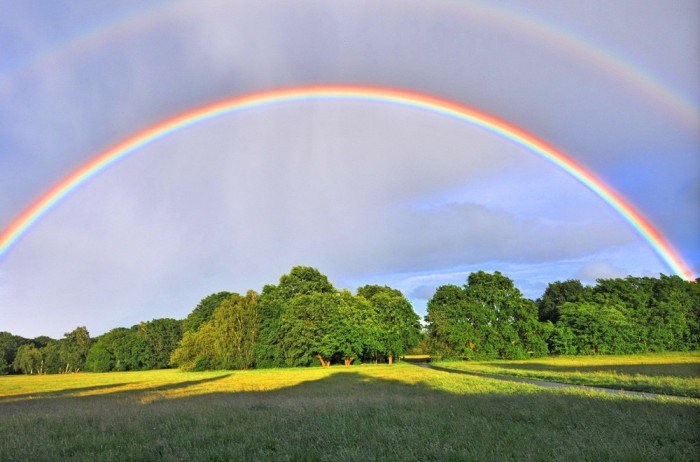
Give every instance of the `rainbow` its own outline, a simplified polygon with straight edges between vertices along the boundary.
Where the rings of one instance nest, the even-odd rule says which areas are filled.
[[[176,132],[219,116],[272,105],[319,100],[346,100],[385,103],[428,111],[475,125],[511,141],[525,148],[562,169],[590,189],[621,215],[652,248],[674,273],[688,280],[694,280],[693,272],[674,249],[654,227],[620,195],[590,172],[563,153],[528,133],[504,121],[460,104],[417,93],[386,88],[355,86],[311,86],[264,91],[227,99],[202,106],[165,120],[133,135],[98,155],[58,183],[16,218],[0,235],[0,258],[6,255],[12,246],[44,215],[83,183],[147,145]]]

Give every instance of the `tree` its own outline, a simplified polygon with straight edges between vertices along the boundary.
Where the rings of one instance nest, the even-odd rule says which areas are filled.
[[[86,369],[92,372],[108,372],[114,370],[114,357],[112,353],[109,349],[109,345],[100,337],[90,349],[86,358]]]
[[[320,273],[317,269],[304,266],[296,266],[291,269],[290,273],[281,276],[278,285],[265,285],[260,298],[260,326],[258,338],[255,348],[255,362],[258,367],[279,367],[288,365],[297,361],[291,360],[288,353],[283,345],[283,341],[289,341],[288,335],[281,324],[283,318],[291,308],[292,302],[295,298],[322,293],[331,294],[337,292],[326,276]]]
[[[60,373],[62,369],[61,350],[61,341],[57,340],[51,340],[40,350],[42,355],[43,367],[43,373],[49,373],[51,374]]]
[[[136,327],[137,335],[141,337],[145,346],[143,365],[144,369],[161,369],[169,367],[169,363],[172,352],[176,349],[179,342],[182,336],[180,322],[174,319],[167,318],[153,320],[148,322],[142,322]]]
[[[334,293],[336,290],[325,275],[315,268],[303,266],[296,266],[291,269],[289,274],[281,275],[279,283],[275,289],[275,296],[280,299],[289,301],[296,296],[323,293]]]
[[[545,290],[543,296],[537,301],[538,305],[538,314],[539,320],[543,322],[550,321],[553,323],[557,323],[560,317],[559,310],[562,305],[567,302],[576,302],[580,301],[585,289],[579,280],[568,280],[563,282],[559,281],[550,283]]]
[[[564,333],[570,332],[573,337],[568,345],[578,354],[626,354],[633,353],[634,343],[630,341],[635,335],[630,328],[630,324],[625,314],[626,308],[619,302],[598,303],[594,302],[581,302],[579,303],[565,303],[561,308],[560,324]]]
[[[532,301],[525,299],[515,286],[512,280],[497,271],[491,274],[480,271],[469,275],[465,290],[470,310],[482,316],[481,324],[477,332],[483,339],[480,348],[481,355],[485,357],[498,357],[506,359],[519,359],[546,354],[547,348],[542,336],[544,328],[537,323],[537,307]]]
[[[182,332],[195,331],[204,323],[211,319],[214,311],[223,301],[231,297],[232,293],[224,291],[212,294],[204,298],[187,317],[182,323]]]
[[[381,347],[379,343],[379,337],[382,327],[378,325],[375,307],[362,296],[353,296],[347,289],[340,292],[341,302],[339,306],[338,323],[335,334],[339,340],[339,354],[343,361],[345,366],[351,365],[355,359],[365,356],[370,351],[379,351]]]
[[[17,352],[19,347],[30,342],[28,339],[14,335],[8,332],[0,332],[0,375],[9,373],[13,367]]]
[[[253,349],[256,341],[259,322],[258,309],[259,295],[253,291],[249,291],[245,297],[235,294],[229,299],[223,302],[221,306],[216,310],[212,319],[207,327],[213,330],[213,343],[214,363],[218,369],[247,369],[253,366],[254,362]]]
[[[466,295],[463,289],[455,285],[444,285],[439,287],[427,305],[427,313],[426,318],[430,354],[438,358],[447,357],[471,357],[477,341],[481,341],[474,331],[473,316],[467,317],[468,309]]]
[[[13,366],[16,371],[21,371],[26,374],[32,374],[41,372],[42,357],[40,351],[31,343],[27,343],[19,347],[14,361]]]
[[[317,358],[322,366],[330,366],[332,357],[342,349],[343,339],[341,321],[341,306],[343,300],[338,293],[319,292],[294,296],[290,301],[287,309],[280,318],[280,326],[282,335],[280,344],[282,348],[284,360],[287,366],[309,366]]]
[[[381,353],[386,356],[389,364],[393,364],[393,358],[405,355],[408,349],[416,345],[420,338],[420,318],[414,311],[410,303],[400,291],[386,286],[367,285],[358,289],[358,295],[368,300],[375,309],[376,316],[372,319],[376,324],[377,330],[376,335]]]
[[[148,342],[147,335],[139,331],[141,324],[129,328],[118,327],[96,338],[86,358],[86,366],[89,371],[97,372],[139,370],[149,369],[155,363]]]
[[[61,341],[60,348],[60,354],[61,362],[65,365],[64,372],[78,372],[84,368],[86,359],[92,344],[87,327],[81,326],[69,333],[66,333]]]
[[[662,275],[653,283],[653,294],[648,312],[650,317],[646,320],[650,342],[653,342],[652,348],[656,351],[674,350],[678,351],[697,350],[700,346],[700,288],[696,282],[685,281],[678,276],[668,276]]]
[[[170,363],[187,370],[220,369],[247,369],[254,364],[253,348],[256,340],[259,322],[258,304],[259,296],[253,291],[249,291],[244,297],[234,293],[228,298],[215,310],[210,320],[201,325],[197,331],[185,333],[179,345],[173,352],[170,359]]]
[[[477,358],[499,358],[513,359],[547,354],[547,346],[543,338],[547,326],[537,321],[537,307],[535,303],[523,297],[512,281],[498,272],[491,274],[480,271],[470,274],[464,287],[450,286],[441,286],[428,304],[428,332],[434,349],[448,357]]]

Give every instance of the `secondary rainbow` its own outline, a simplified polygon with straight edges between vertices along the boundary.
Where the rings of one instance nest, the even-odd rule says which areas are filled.
[[[423,110],[457,119],[477,126],[510,140],[558,166],[590,189],[621,215],[654,250],[673,272],[688,280],[694,279],[693,273],[665,238],[631,205],[610,187],[565,154],[532,135],[500,119],[460,104],[413,92],[384,88],[356,86],[313,86],[270,90],[227,99],[202,106],[165,120],[133,135],[98,155],[58,183],[16,218],[0,235],[0,258],[6,255],[12,246],[46,213],[79,186],[117,162],[136,152],[141,148],[173,133],[222,115],[273,105],[320,100],[341,100],[362,101],[393,104]]]

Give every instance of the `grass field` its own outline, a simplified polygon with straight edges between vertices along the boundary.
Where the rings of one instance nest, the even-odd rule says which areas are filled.
[[[432,460],[631,460],[697,460],[700,453],[700,401],[671,398],[649,399],[574,390],[558,390],[431,370],[405,363],[391,365],[369,365],[346,367],[189,373],[169,370],[160,371],[42,376],[0,376],[0,461],[81,460]]]
[[[539,358],[535,360],[517,361],[465,361],[453,362],[445,361],[432,363],[441,367],[479,373],[512,376],[549,381],[665,394],[700,398],[700,352],[624,356],[595,356]]]

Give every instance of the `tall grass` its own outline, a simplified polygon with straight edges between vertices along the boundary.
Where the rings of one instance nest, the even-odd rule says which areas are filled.
[[[442,372],[402,363],[393,365],[194,373],[167,371],[0,378],[0,460],[342,460],[697,460],[700,441],[697,430],[700,416],[699,403],[672,399],[644,399],[570,390],[556,390]]]
[[[540,358],[536,360],[516,361],[461,361],[457,362],[443,361],[433,363],[442,367],[471,372],[519,377],[564,383],[648,392],[680,396],[700,398],[700,351],[687,353],[672,353],[626,356],[583,356]]]

